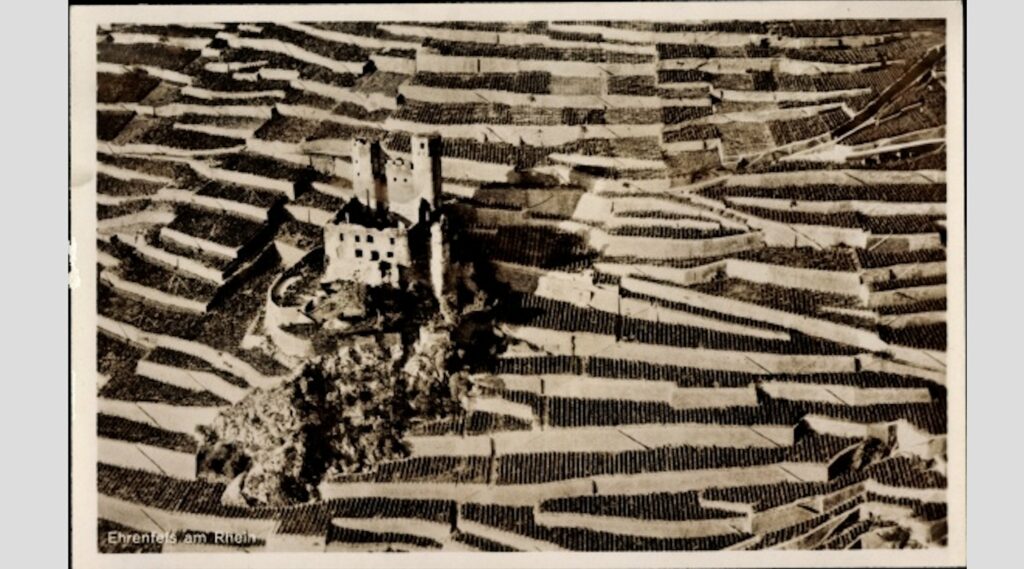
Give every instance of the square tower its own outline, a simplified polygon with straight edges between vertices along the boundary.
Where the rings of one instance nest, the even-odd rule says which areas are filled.
[[[435,210],[438,206],[441,194],[441,159],[442,151],[441,138],[437,133],[428,135],[412,135],[410,140],[411,146],[413,177],[413,185],[418,196],[427,203],[431,211]]]
[[[352,141],[351,156],[351,176],[354,195],[368,207],[375,208],[377,203],[382,197],[382,186],[378,175],[382,152],[378,141],[355,137]]]
[[[417,223],[420,197],[414,184],[415,171],[411,163],[402,157],[394,157],[387,160],[385,165],[386,179],[386,200],[388,210],[398,215],[410,225]]]

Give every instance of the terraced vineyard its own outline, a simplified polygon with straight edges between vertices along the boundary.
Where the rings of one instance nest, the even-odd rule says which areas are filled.
[[[629,551],[939,547],[946,545],[946,217],[944,21],[926,20],[818,22],[229,23],[214,25],[115,25],[98,29],[98,471],[100,551],[186,551],[188,542],[130,547],[104,542],[106,533],[245,534],[251,540],[203,547],[226,551]],[[440,134],[442,206],[452,232],[452,266],[474,265],[476,281],[492,301],[485,324],[497,346],[465,368],[471,387],[458,412],[418,423],[407,434],[408,454],[365,471],[326,475],[307,504],[238,505],[228,485],[201,477],[202,429],[251,395],[289,382],[303,362],[279,349],[280,337],[313,337],[308,320],[271,330],[276,300],[291,311],[320,286],[303,265],[324,243],[324,230],[354,198],[360,200],[352,140],[379,141],[384,158],[410,160],[418,135]]]

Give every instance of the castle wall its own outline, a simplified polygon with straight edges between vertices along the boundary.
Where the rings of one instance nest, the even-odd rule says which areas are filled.
[[[412,163],[404,158],[392,158],[387,161],[385,167],[385,201],[389,210],[399,215],[411,223],[415,223],[419,217],[419,207],[418,192],[415,184]]]
[[[348,223],[329,224],[325,229],[325,243],[326,263],[323,281],[328,282],[340,280],[355,281],[371,286],[399,286],[400,267],[408,267],[411,263],[406,230],[402,228],[375,229]]]
[[[431,225],[430,230],[430,258],[429,262],[431,285],[436,297],[443,308],[447,307],[445,295],[450,288],[451,275],[448,270],[450,258],[448,245],[445,240],[444,226],[442,222],[438,222]]]

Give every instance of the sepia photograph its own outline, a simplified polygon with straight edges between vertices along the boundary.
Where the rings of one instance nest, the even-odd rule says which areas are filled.
[[[478,553],[467,566],[529,559],[501,553],[543,552],[552,567],[580,553],[657,553],[674,565],[703,552],[702,563],[727,567],[778,563],[780,553],[813,552],[831,565],[961,565],[964,535],[964,315],[963,44],[959,3],[795,2],[656,4],[494,4],[286,7],[163,7],[80,12],[72,21],[72,171],[87,173],[71,191],[72,245],[81,286],[73,291],[74,484],[79,545],[97,567],[190,559],[277,563],[263,553],[373,554],[359,563],[446,563],[436,553]],[[619,565],[642,566],[641,557],[616,557]]]

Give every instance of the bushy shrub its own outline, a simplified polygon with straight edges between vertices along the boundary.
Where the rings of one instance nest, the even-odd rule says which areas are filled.
[[[277,506],[308,501],[317,498],[316,484],[329,473],[347,474],[370,471],[380,462],[405,457],[407,449],[402,439],[411,417],[411,409],[405,400],[403,375],[395,373],[393,359],[376,343],[365,344],[341,350],[335,355],[313,359],[304,366],[295,378],[275,389],[255,391],[239,403],[225,410],[204,433],[205,440],[199,455],[200,474],[203,478],[224,481],[240,476],[237,486],[238,498],[247,504]]]
[[[210,427],[202,429],[203,442],[198,457],[200,478],[230,484],[223,498],[226,505],[279,506],[318,500],[317,486],[322,480],[373,474],[379,465],[409,456],[405,435],[417,423],[463,415],[463,404],[469,388],[468,374],[454,371],[458,366],[450,325],[434,313],[418,324],[418,337],[406,346],[393,340],[397,335],[356,335],[339,342],[330,350],[306,362],[294,378],[274,389],[256,391],[220,414]]]

